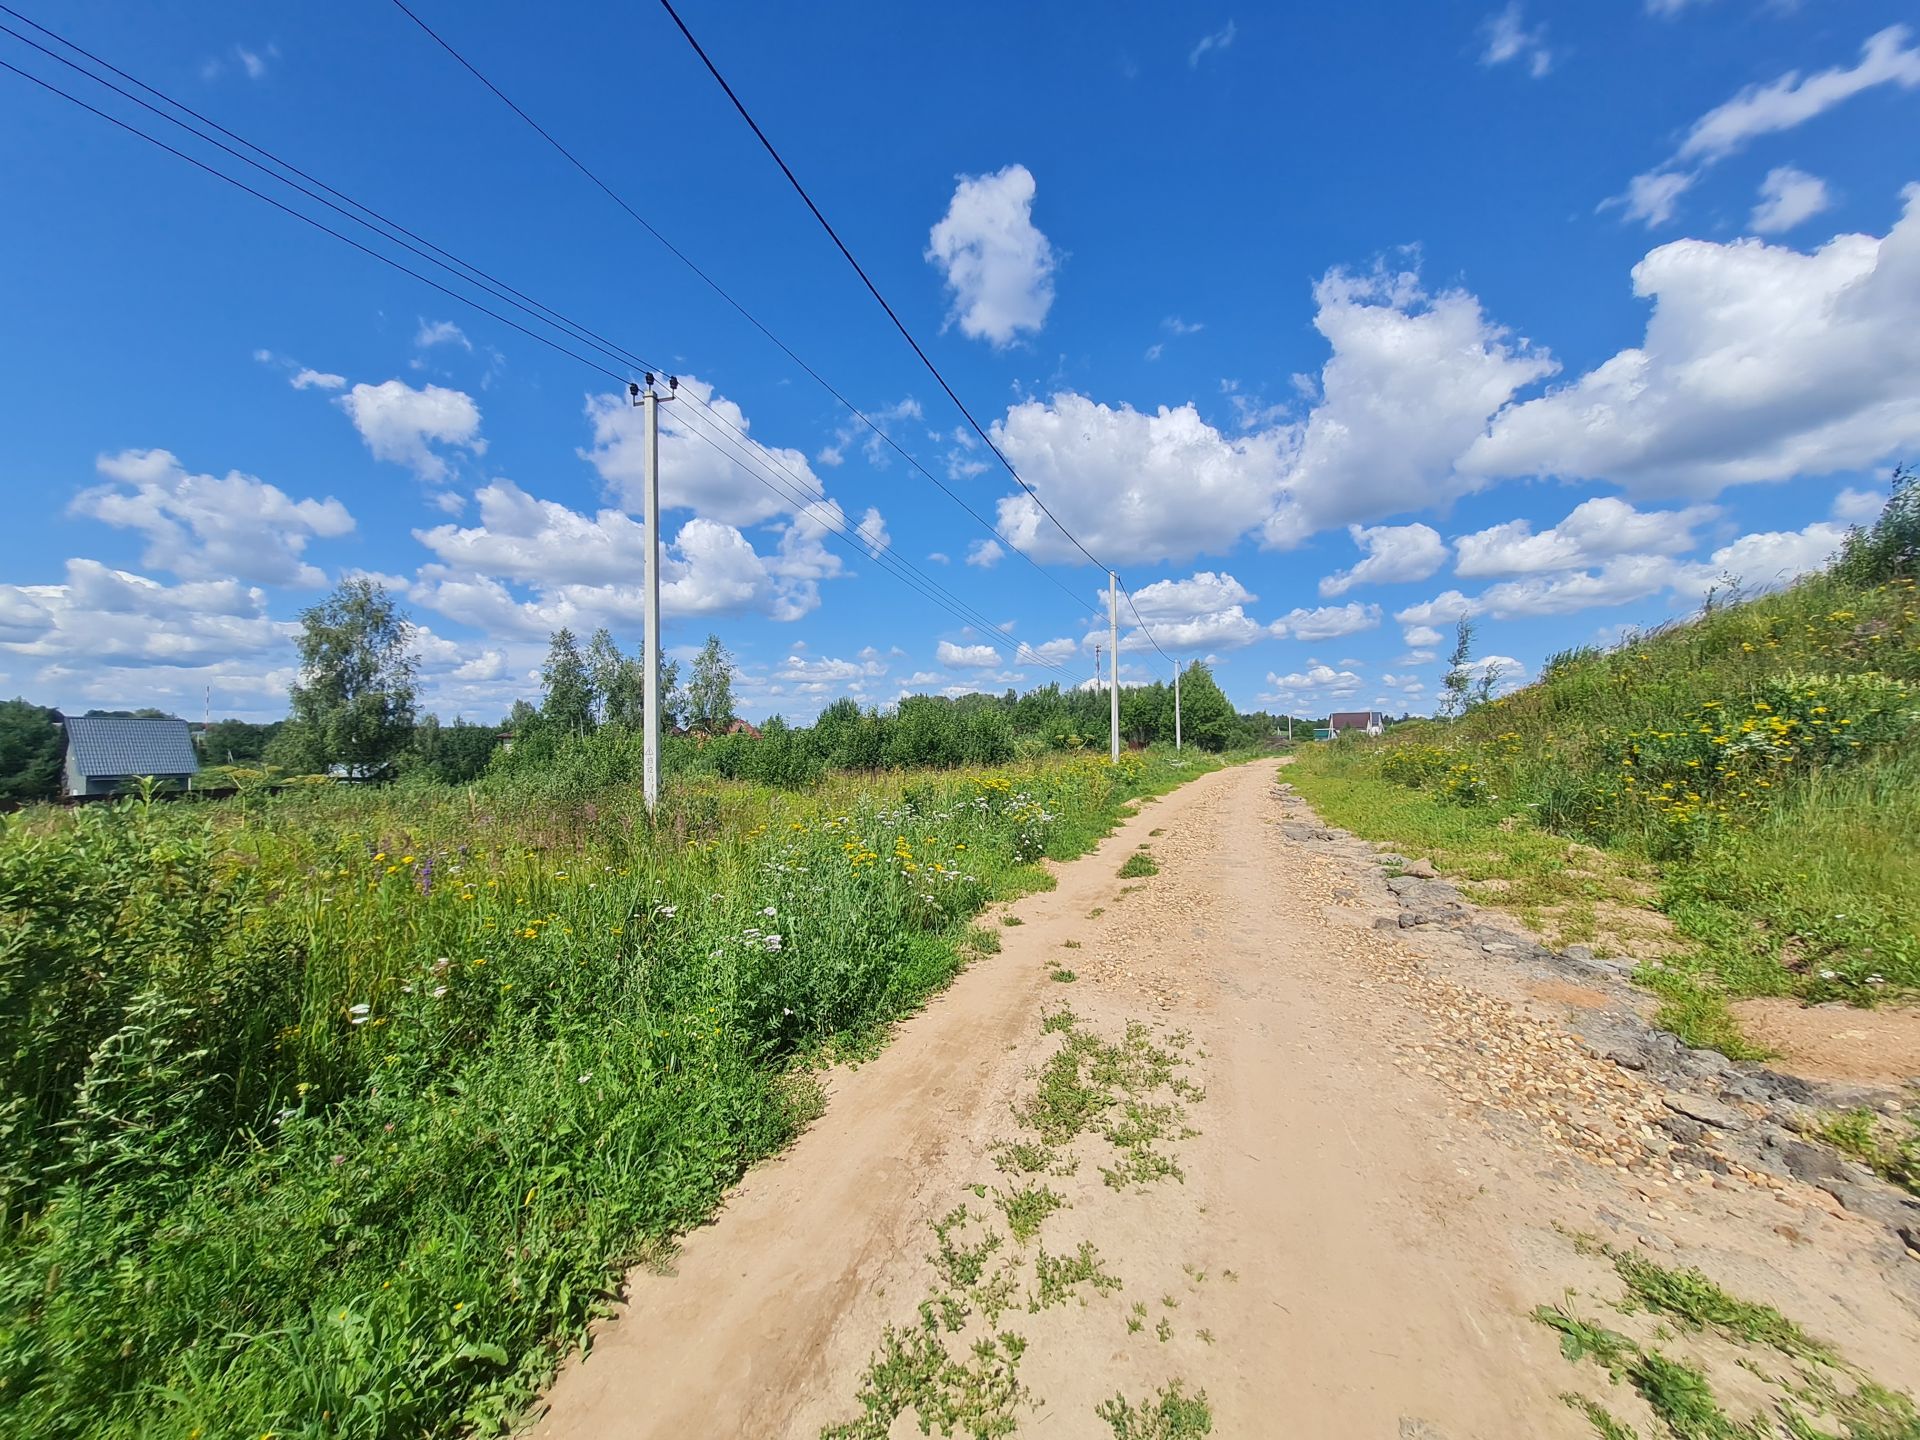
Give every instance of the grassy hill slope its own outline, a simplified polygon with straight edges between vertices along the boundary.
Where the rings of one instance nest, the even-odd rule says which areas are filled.
[[[1593,904],[1653,897],[1682,937],[1684,953],[1641,973],[1668,1001],[1662,1020],[1690,1040],[1737,1052],[1745,1048],[1724,1008],[1727,996],[1774,994],[1865,1004],[1920,993],[1920,556],[1920,488],[1905,474],[1877,525],[1854,534],[1829,569],[1778,593],[1712,605],[1702,614],[1604,650],[1585,648],[1554,655],[1536,684],[1472,708],[1458,720],[1408,723],[1379,741],[1314,746],[1297,769],[1301,787],[1331,820],[1375,838],[1428,846],[1469,878],[1491,879],[1515,908],[1592,913]],[[1584,863],[1567,840],[1604,851],[1601,863]]]

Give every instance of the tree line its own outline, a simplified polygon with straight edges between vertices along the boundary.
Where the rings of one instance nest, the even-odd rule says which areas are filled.
[[[376,581],[354,577],[300,615],[298,677],[290,688],[288,718],[264,724],[222,719],[196,736],[204,766],[271,767],[286,772],[372,779],[408,775],[461,784],[491,769],[528,770],[585,747],[602,751],[595,768],[625,771],[624,750],[639,746],[647,656],[625,651],[603,626],[583,642],[568,628],[551,634],[538,701],[517,700],[499,723],[488,725],[421,712],[414,624],[394,597]],[[659,656],[659,687],[671,765],[790,784],[831,768],[872,769],[1002,762],[1022,746],[1038,749],[1106,748],[1110,706],[1105,690],[1048,685],[1022,693],[909,696],[886,710],[843,697],[803,727],[773,715],[756,735],[735,734],[734,663],[718,636],[710,634],[683,681],[676,661]],[[17,700],[0,702],[0,801],[54,798],[60,791],[63,744],[53,710]],[[1265,740],[1285,725],[1285,717],[1237,713],[1202,661],[1181,672],[1182,738],[1208,751]],[[1174,741],[1173,686],[1157,681],[1121,690],[1120,735],[1130,747]],[[172,717],[156,711],[110,712]]]

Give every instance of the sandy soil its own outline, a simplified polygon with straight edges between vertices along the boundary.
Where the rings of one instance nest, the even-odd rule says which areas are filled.
[[[1744,1033],[1782,1058],[1782,1068],[1809,1078],[1896,1087],[1920,1078],[1920,1010],[1908,1005],[1865,1010],[1839,1004],[1806,1006],[1790,998],[1757,998],[1735,1002],[1731,1007]]]
[[[1114,1189],[1099,1173],[1113,1151],[1097,1134],[1074,1142],[1077,1170],[1046,1180],[1069,1204],[1046,1220],[1037,1243],[1055,1256],[1089,1240],[1121,1288],[1034,1313],[1019,1303],[996,1326],[1024,1336],[1018,1434],[1110,1437],[1094,1406],[1119,1392],[1138,1401],[1172,1378],[1209,1396],[1215,1435],[1505,1440],[1593,1433],[1557,1396],[1580,1388],[1654,1434],[1638,1401],[1568,1363],[1530,1312],[1568,1292],[1606,1293],[1612,1271],[1568,1237],[1578,1230],[1670,1265],[1698,1265],[1738,1294],[1774,1303],[1887,1383],[1911,1390],[1920,1379],[1920,1320],[1899,1246],[1800,1184],[1708,1174],[1647,1157],[1661,1098],[1572,1039],[1564,1021],[1596,992],[1542,986],[1445,935],[1376,928],[1378,867],[1285,838],[1271,761],[1207,775],[1144,809],[1094,854],[1058,870],[1059,888],[1018,902],[1002,953],[979,961],[867,1065],[831,1076],[827,1113],[787,1154],[751,1173],[713,1224],[688,1238],[670,1274],[635,1272],[626,1305],[554,1386],[539,1437],[809,1437],[858,1415],[861,1379],[888,1325],[910,1327],[934,1283],[932,1222],[962,1202],[992,1212],[971,1186],[1005,1187],[992,1147],[1023,1135],[1016,1113],[1060,1039],[1041,1020],[1064,1001],[1085,1030],[1116,1038],[1135,1020],[1191,1059],[1182,1072],[1206,1094],[1184,1106],[1192,1135],[1164,1147],[1185,1177]],[[1118,864],[1145,843],[1162,868],[1151,879],[1119,881]],[[1030,1265],[1035,1249],[1009,1241],[997,1257]],[[921,1434],[909,1412],[876,1434]]]

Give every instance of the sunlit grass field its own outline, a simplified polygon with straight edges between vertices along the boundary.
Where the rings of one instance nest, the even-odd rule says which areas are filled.
[[[991,771],[833,778],[800,794],[707,779],[674,786],[652,828],[628,788],[563,798],[530,783],[297,791],[211,804],[140,804],[23,814],[0,837],[0,1058],[7,1080],[0,1106],[0,1432],[37,1436],[402,1436],[498,1427],[519,1413],[632,1264],[706,1216],[744,1166],[784,1144],[817,1110],[808,1064],[861,1049],[953,977],[968,953],[969,920],[988,902],[1048,883],[1035,861],[1081,854],[1140,796],[1165,790],[1218,762],[1156,753],[1040,760]]]
[[[1860,586],[1828,572],[1776,594],[1722,607],[1603,652],[1588,648],[1554,657],[1537,683],[1477,708],[1459,721],[1400,725],[1381,740],[1305,748],[1293,778],[1335,824],[1428,853],[1469,878],[1505,875],[1503,903],[1576,920],[1599,904],[1655,896],[1683,943],[1664,965],[1641,972],[1665,999],[1664,1021],[1689,1039],[1741,1054],[1745,1046],[1724,1006],[1728,997],[1778,994],[1867,1005],[1920,993],[1920,604],[1911,578]],[[1594,860],[1568,859],[1568,839],[1597,848]]]

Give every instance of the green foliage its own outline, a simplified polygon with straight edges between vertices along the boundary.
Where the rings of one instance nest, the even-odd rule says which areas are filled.
[[[202,765],[242,765],[257,764],[264,760],[269,745],[282,727],[282,722],[255,724],[234,719],[225,719],[214,722],[199,738]]]
[[[1204,1390],[1190,1396],[1185,1393],[1183,1380],[1175,1379],[1137,1408],[1120,1393],[1096,1407],[1096,1416],[1109,1425],[1116,1440],[1180,1440],[1212,1433],[1212,1414]]]
[[[686,723],[691,730],[704,735],[719,735],[735,719],[734,702],[732,690],[733,662],[717,636],[710,634],[700,653],[695,659],[684,693]]]
[[[1443,686],[1439,712],[1444,718],[1459,718],[1471,708],[1473,697],[1473,678],[1470,666],[1475,625],[1469,616],[1462,614],[1456,623],[1456,638],[1442,682]]]
[[[1032,885],[1031,861],[1097,835],[1128,797],[1193,771],[1079,758],[1002,773],[931,777],[911,814],[897,785],[827,781],[808,798],[699,776],[672,784],[650,829],[631,787],[490,772],[467,787],[303,788],[233,804],[97,806],[29,815],[0,834],[0,1376],[11,1432],[66,1439],[304,1432],[331,1415],[329,1433],[355,1437],[433,1436],[497,1428],[522,1410],[629,1263],[705,1217],[743,1166],[783,1144],[819,1103],[793,1063],[908,1012],[956,972],[968,919],[993,897]],[[996,1367],[957,1360],[940,1384],[966,1390]],[[610,728],[559,750],[561,757],[608,756]]]
[[[1030,1184],[1014,1191],[995,1191],[995,1202],[1007,1220],[1009,1229],[1016,1241],[1023,1244],[1037,1233],[1047,1217],[1067,1204],[1062,1196],[1044,1184]]]
[[[1729,995],[1776,994],[1865,1004],[1920,989],[1920,600],[1911,570],[1911,532],[1920,522],[1920,489],[1908,471],[1873,530],[1859,533],[1833,568],[1776,593],[1741,599],[1736,585],[1695,618],[1602,650],[1588,648],[1556,654],[1534,686],[1464,709],[1460,720],[1397,725],[1382,744],[1351,752],[1325,745],[1304,754],[1295,778],[1316,802],[1340,789],[1360,814],[1412,816],[1405,805],[1363,795],[1370,781],[1431,796],[1481,817],[1461,826],[1516,837],[1544,831],[1605,848],[1629,867],[1657,868],[1661,904],[1692,947],[1647,976],[1666,1000],[1666,1024],[1730,1052],[1742,1048],[1724,1002]],[[1376,825],[1374,837],[1411,845],[1413,838]]]
[[[465,784],[485,773],[498,742],[498,732],[494,727],[477,725],[462,719],[444,727],[435,715],[429,714],[416,726],[410,746],[400,761],[403,773],[425,777],[442,784]]]
[[[1872,1110],[1861,1108],[1830,1117],[1821,1127],[1820,1134],[1830,1144],[1862,1161],[1884,1178],[1920,1195],[1920,1117],[1908,1116],[1902,1121],[1884,1120]]]
[[[55,726],[56,712],[18,698],[0,702],[0,801],[30,801],[56,798],[61,793],[64,744],[61,731]]]
[[[1107,1294],[1122,1288],[1122,1282],[1107,1270],[1092,1242],[1082,1241],[1072,1255],[1050,1255],[1042,1245],[1034,1256],[1036,1289],[1028,1298],[1028,1308],[1033,1314],[1064,1303],[1080,1295],[1076,1287],[1085,1284],[1098,1294]]]
[[[268,752],[268,758],[285,769],[312,773],[338,763],[360,774],[376,774],[390,765],[410,740],[414,722],[417,664],[412,648],[414,626],[382,585],[366,578],[344,580],[326,600],[300,613],[300,676],[290,689],[290,719]]]
[[[596,697],[594,684],[589,677],[586,661],[571,630],[564,627],[550,635],[549,652],[542,670],[544,693],[540,711],[541,725],[561,735],[574,736],[589,733],[595,726]]]
[[[1149,877],[1159,873],[1159,868],[1149,852],[1143,848],[1137,850],[1130,854],[1117,873],[1118,878],[1129,879]]]
[[[1560,1397],[1568,1406],[1582,1414],[1589,1422],[1600,1440],[1639,1440],[1638,1432],[1631,1426],[1613,1416],[1604,1406],[1583,1396],[1572,1393],[1565,1393]]]
[[[1607,1251],[1617,1273],[1628,1289],[1626,1304],[1666,1316],[1690,1332],[1709,1329],[1747,1345],[1763,1344],[1792,1357],[1834,1363],[1831,1349],[1807,1336],[1803,1330],[1773,1307],[1735,1298],[1695,1268],[1672,1270],[1630,1253]]]
[[[1871,528],[1854,527],[1846,538],[1834,566],[1836,575],[1847,583],[1864,588],[1899,580],[1920,578],[1920,469],[1904,464],[1893,471],[1890,498]]]

